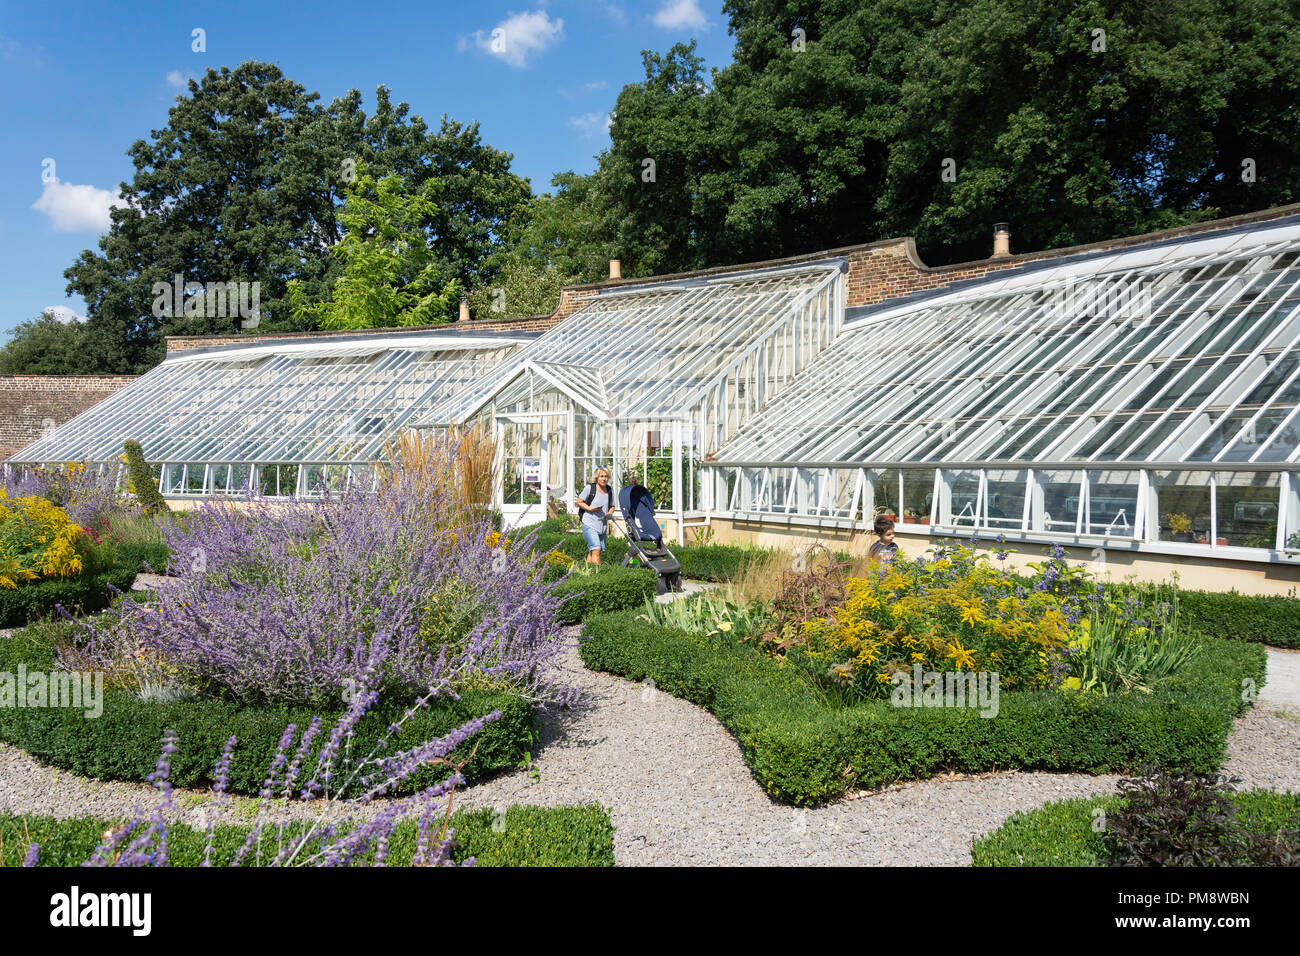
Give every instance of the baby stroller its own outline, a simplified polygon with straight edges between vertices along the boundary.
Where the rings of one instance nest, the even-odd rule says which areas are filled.
[[[639,483],[621,488],[618,494],[618,504],[623,516],[623,530],[628,543],[628,550],[622,563],[625,567],[636,561],[657,573],[657,593],[683,590],[680,563],[663,543],[663,533],[655,518],[654,500],[649,491]]]

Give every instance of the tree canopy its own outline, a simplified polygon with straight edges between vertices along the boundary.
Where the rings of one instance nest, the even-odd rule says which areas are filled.
[[[646,79],[621,90],[614,112],[611,143],[594,176],[614,198],[607,236],[620,251],[630,274],[658,273],[799,253],[893,236],[915,235],[929,262],[949,262],[988,256],[992,223],[1011,221],[1019,251],[1070,245],[1300,200],[1300,10],[1284,0],[1077,0],[955,0],[937,5],[910,0],[728,0],[724,5],[736,43],[734,63],[707,76],[692,44],[644,56]]]
[[[490,258],[503,245],[506,222],[532,192],[527,181],[510,172],[511,156],[481,142],[477,124],[463,125],[445,117],[434,131],[404,103],[394,105],[385,86],[378,89],[375,113],[366,116],[357,90],[326,105],[271,64],[248,62],[234,68],[209,69],[170,110],[168,125],[130,147],[136,177],[121,187],[125,203],[113,211],[111,230],[101,239],[98,251],[86,250],[67,271],[68,291],[84,297],[92,330],[110,345],[96,353],[96,366],[74,371],[142,371],[161,358],[161,334],[228,332],[234,325],[227,317],[154,316],[152,286],[181,274],[186,282],[260,282],[261,331],[311,329],[312,312],[294,306],[327,300],[343,266],[331,250],[344,236],[340,205],[359,164],[381,177],[397,176],[406,192],[419,196],[429,182],[437,182],[438,203],[428,205],[419,226],[439,272],[468,285],[491,280]],[[286,299],[289,281],[297,281],[298,303]]]

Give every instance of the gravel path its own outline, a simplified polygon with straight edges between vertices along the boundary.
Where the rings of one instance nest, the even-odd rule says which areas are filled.
[[[1269,647],[1267,651],[1267,682],[1260,692],[1258,702],[1262,708],[1300,719],[1300,650],[1277,649]]]
[[[760,788],[744,764],[737,743],[711,714],[685,701],[583,667],[574,648],[562,660],[569,679],[589,697],[575,712],[552,712],[543,717],[543,740],[533,770],[519,770],[463,789],[456,794],[456,805],[505,807],[517,803],[556,805],[597,800],[610,809],[616,829],[616,857],[620,865],[726,864],[965,865],[972,837],[998,827],[1010,813],[1056,800],[1113,791],[1118,777],[1018,772],[931,779],[853,795],[829,806],[803,811],[772,802]],[[22,751],[0,744],[0,809],[61,815],[120,815],[154,796],[144,785],[91,781],[40,765]],[[1242,786],[1300,791],[1300,722],[1257,708],[1236,722],[1224,771],[1242,778]],[[184,817],[194,821],[205,796],[196,792],[180,797]],[[237,801],[247,815],[252,801]],[[312,808],[297,806],[297,816]]]

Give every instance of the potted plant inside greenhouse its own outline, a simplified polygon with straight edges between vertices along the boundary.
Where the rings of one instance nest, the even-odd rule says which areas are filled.
[[[904,510],[904,514],[903,519],[905,523],[919,523],[919,516],[915,509],[908,508]]]
[[[873,512],[873,517],[878,518],[883,517],[891,521],[897,522],[897,514],[888,510],[884,505],[876,507]]]
[[[1193,543],[1195,539],[1191,530],[1192,525],[1191,520],[1185,513],[1172,513],[1166,516],[1172,535],[1172,540],[1176,542]]]

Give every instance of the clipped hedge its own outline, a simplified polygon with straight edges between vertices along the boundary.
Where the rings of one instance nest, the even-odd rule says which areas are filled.
[[[1262,647],[1211,639],[1192,666],[1151,693],[1101,697],[1046,691],[1001,694],[999,715],[988,719],[972,708],[895,708],[883,700],[840,708],[824,701],[793,671],[745,645],[718,643],[641,621],[630,611],[588,617],[579,651],[586,666],[634,680],[652,679],[659,689],[708,708],[738,740],[750,769],[769,795],[801,805],[831,800],[854,787],[869,787],[951,771],[973,773],[1012,768],[1108,773],[1132,771],[1148,763],[1209,773],[1221,765],[1233,719],[1247,708],[1242,691],[1246,677],[1262,687],[1266,658]]]
[[[0,708],[0,738],[45,762],[86,777],[143,782],[156,766],[164,730],[176,730],[179,750],[173,755],[171,777],[175,786],[206,786],[229,735],[238,736],[228,789],[233,793],[257,794],[287,723],[305,729],[317,712],[307,708],[257,707],[219,700],[195,699],[171,702],[145,701],[130,691],[104,687],[102,716],[88,720],[82,710],[66,708]],[[482,690],[464,692],[460,700],[436,699],[413,716],[390,742],[389,751],[408,748],[447,733],[472,719],[498,709],[504,714],[453,752],[455,760],[474,752],[463,772],[468,779],[519,766],[535,741],[533,704],[509,693]],[[22,632],[0,641],[0,671],[16,672],[20,663],[29,671],[55,671],[55,654],[49,643]],[[406,709],[397,702],[382,702],[359,722],[352,753],[363,756]],[[446,773],[442,768],[429,768],[413,776],[403,792],[415,792]],[[314,767],[315,753],[305,762],[304,780]],[[320,734],[316,751],[329,736]],[[327,722],[339,714],[322,713]]]
[[[971,865],[984,867],[999,866],[1073,866],[1096,867],[1108,865],[1103,833],[1093,831],[1095,807],[1110,814],[1121,806],[1123,798],[1113,795],[1091,798],[1076,798],[1013,814],[1000,828],[974,840]],[[1233,794],[1230,798],[1237,806],[1237,819],[1249,833],[1268,834],[1300,828],[1300,794],[1253,790]]]
[[[1179,601],[1180,614],[1187,625],[1213,637],[1232,640],[1262,643],[1281,648],[1300,649],[1300,599],[1283,596],[1258,596],[1241,594],[1235,591],[1215,592],[1176,589],[1171,585],[1161,585],[1159,592],[1167,594],[1170,600],[1175,592]],[[1121,596],[1126,593],[1124,585],[1112,585],[1110,589]]]
[[[671,547],[682,568],[683,577],[715,582],[727,582],[739,577],[747,562],[772,553],[772,549],[764,549],[746,546],[712,545]]]
[[[463,809],[453,812],[450,825],[457,830],[452,856],[457,863],[473,857],[479,866],[614,866],[613,827],[606,809],[594,804],[548,808],[521,805],[508,808],[499,822],[493,809]],[[46,816],[1,814],[0,819],[0,866],[21,866],[31,842],[41,844],[38,866],[77,866],[92,856],[106,830],[117,821],[89,818],[58,819]],[[168,830],[169,865],[197,867],[204,858],[207,836],[206,831],[176,822]],[[225,825],[214,828],[212,865],[228,866],[248,836],[250,826]],[[407,819],[396,826],[386,863],[391,866],[409,866],[415,850],[416,823]],[[268,826],[262,837],[262,859],[277,853],[278,830]],[[292,823],[285,831],[289,834],[300,833],[305,823]],[[256,859],[256,849],[248,859]]]
[[[647,599],[652,599],[657,593],[656,574],[644,568],[623,567],[612,565],[602,565],[592,574],[576,574],[555,586],[555,593],[563,598],[557,619],[566,624],[575,624],[594,614],[643,607]]]
[[[135,561],[119,559],[118,563],[108,571],[95,574],[83,574],[67,579],[54,578],[26,584],[14,589],[0,588],[0,627],[18,627],[54,613],[56,606],[61,605],[71,613],[95,613],[108,606],[113,596],[113,588],[127,592],[134,582],[139,569]]]

